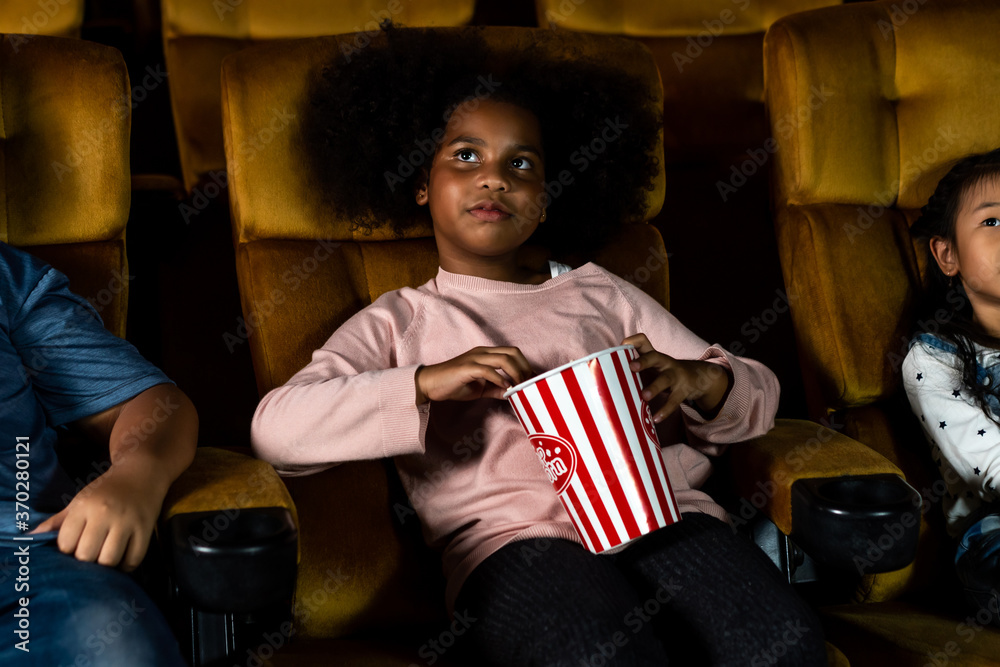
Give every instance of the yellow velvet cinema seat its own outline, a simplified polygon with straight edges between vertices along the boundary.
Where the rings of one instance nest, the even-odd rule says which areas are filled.
[[[84,16],[84,0],[5,0],[0,7],[0,33],[12,33],[26,36],[13,39],[20,44],[35,35],[42,35],[79,38]]]
[[[170,77],[170,92],[185,188],[190,192],[201,179],[212,175],[216,184],[225,182],[221,173],[225,168],[219,86],[220,67],[224,56],[250,46],[272,40],[354,32],[358,33],[348,48],[364,48],[382,20],[389,19],[402,26],[456,26],[468,23],[473,14],[474,0],[362,0],[349,3],[324,0],[300,0],[276,2],[269,0],[162,0],[162,25],[165,57]]]
[[[129,155],[129,124],[130,114],[128,76],[121,54],[115,49],[82,41],[43,36],[4,35],[0,51],[0,79],[3,85],[3,187],[0,191],[0,240],[39,256],[69,276],[73,290],[91,300],[110,332],[125,336],[129,274],[124,239],[130,204]]]
[[[258,388],[262,394],[279,385],[301,368],[338,325],[386,291],[427,281],[437,270],[435,245],[427,226],[401,240],[384,231],[365,236],[328,211],[302,156],[300,119],[312,80],[354,35],[344,35],[262,45],[228,57],[223,66],[223,106],[234,238],[241,295]],[[339,664],[407,665],[422,659],[419,648],[443,628],[443,586],[438,558],[423,545],[417,524],[389,461],[347,463],[311,476],[285,479],[299,518],[301,556],[296,591],[293,640],[274,658],[274,664],[319,665],[334,654]],[[816,424],[786,420],[770,436],[745,445],[745,486],[756,492],[758,481],[771,491],[768,499],[780,526],[790,533],[792,484],[799,478],[899,472],[895,466],[866,448]],[[573,52],[599,53],[604,60],[641,75],[659,99],[660,89],[656,69],[645,48],[631,40],[518,28],[485,28],[480,34],[497,53],[531,48],[541,58],[557,58]],[[595,259],[623,276],[645,268],[643,288],[666,305],[668,287],[666,265],[648,264],[649,257],[665,252],[659,234],[649,224],[625,227],[620,238]],[[809,468],[781,467],[785,458],[818,438],[841,446],[810,455]],[[663,176],[648,197],[647,217],[655,214],[662,202]],[[294,120],[281,133],[268,130],[275,108]],[[240,150],[263,133],[270,138],[252,151]],[[848,664],[832,646],[830,664]]]
[[[778,18],[796,12],[838,4],[842,0],[684,0],[671,2],[612,0],[535,0],[539,26],[590,33],[627,36],[645,44],[653,54],[662,78],[664,91],[664,148],[667,165],[703,162],[715,156],[736,156],[761,145],[768,135],[764,106],[762,46],[765,31]]]
[[[727,345],[728,349],[765,361],[778,375],[787,391],[782,398],[783,414],[803,414],[798,368],[788,350],[794,340],[788,317],[770,319],[767,315],[784,312],[784,296],[769,207],[767,169],[769,132],[764,107],[762,43],[766,29],[782,15],[837,4],[842,0],[586,0],[535,0],[539,25],[588,33],[623,35],[647,45],[657,62],[664,88],[664,142],[667,177],[666,205],[652,223],[662,232],[678,280],[672,298],[674,313],[703,336]],[[703,261],[706,248],[711,248],[716,262]],[[732,274],[741,274],[738,291],[733,289]],[[764,313],[766,323],[754,325],[751,319]],[[713,307],[705,308],[706,294],[711,294]]]
[[[813,419],[827,419],[899,466],[925,498],[926,508],[918,557],[914,565],[894,574],[867,578],[853,597],[858,604],[825,609],[830,637],[856,665],[987,665],[1000,661],[1000,630],[982,627],[958,602],[959,595],[952,574],[953,547],[943,537],[940,501],[944,492],[928,453],[922,432],[911,413],[901,387],[900,369],[914,325],[914,300],[924,272],[923,251],[910,241],[908,228],[952,161],[964,155],[1000,147],[1000,118],[992,110],[1000,98],[1000,57],[988,45],[1000,26],[1000,5],[989,0],[930,0],[918,3],[875,2],[823,9],[787,17],[773,24],[765,39],[766,88],[771,127],[777,141],[773,164],[775,222],[785,284],[795,297],[791,309]]]
[[[131,273],[126,253],[125,232],[130,206],[129,135],[131,114],[129,81],[125,61],[116,49],[86,41],[45,36],[1,35],[0,40],[0,79],[2,119],[0,150],[3,178],[0,190],[0,240],[38,256],[68,276],[72,290],[90,300],[110,332],[124,338]],[[278,511],[294,509],[272,467],[247,457],[211,448],[199,448],[196,460],[172,488],[164,506],[164,518],[183,515],[193,508],[200,511],[228,508],[230,520],[241,515],[240,527],[252,525],[259,530],[267,525],[291,527],[294,515],[279,516]],[[108,459],[108,449],[62,438],[61,461],[74,477],[84,478]],[[181,624],[180,640],[187,645],[192,629]],[[253,517],[259,507],[272,508],[262,521]],[[294,544],[284,548],[294,566]],[[260,548],[258,543],[244,541],[244,548]],[[294,539],[294,530],[285,530],[284,537]]]

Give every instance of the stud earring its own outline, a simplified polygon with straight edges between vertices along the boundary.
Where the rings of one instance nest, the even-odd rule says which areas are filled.
[[[543,209],[541,215],[539,219],[539,223],[544,223],[546,219],[547,213],[545,209]]]

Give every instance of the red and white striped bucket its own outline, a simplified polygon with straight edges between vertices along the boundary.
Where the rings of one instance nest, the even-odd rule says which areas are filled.
[[[593,553],[600,553],[624,544],[681,519],[665,470],[649,406],[641,397],[642,382],[628,364],[639,356],[634,347],[629,345],[607,349],[557,368],[510,389],[504,395],[511,404],[585,546]]]

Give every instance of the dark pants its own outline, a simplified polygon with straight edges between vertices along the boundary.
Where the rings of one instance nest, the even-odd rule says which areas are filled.
[[[454,611],[469,621],[467,648],[488,664],[507,667],[522,665],[581,667],[667,665],[826,665],[825,648],[820,621],[760,550],[720,520],[704,514],[687,513],[681,522],[650,534],[616,555],[593,555],[573,541],[541,539],[514,542],[497,551],[476,568],[461,589]]]

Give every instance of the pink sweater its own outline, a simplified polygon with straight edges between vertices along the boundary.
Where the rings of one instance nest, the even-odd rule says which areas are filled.
[[[509,283],[439,271],[436,278],[416,289],[406,288],[383,295],[340,327],[302,370],[263,398],[252,421],[252,447],[284,475],[309,474],[343,461],[393,457],[405,489],[420,518],[428,545],[442,552],[449,610],[465,578],[490,554],[511,541],[543,536],[581,542],[508,403],[495,399],[415,405],[415,372],[418,366],[446,361],[477,346],[517,346],[538,373],[619,343],[629,335],[644,332],[657,350],[677,358],[707,360],[730,368],[735,382],[719,414],[708,423],[688,405],[658,425],[663,457],[680,511],[699,511],[727,520],[724,510],[698,489],[712,471],[706,454],[719,454],[727,443],[758,437],[771,429],[780,391],[775,376],[760,363],[732,355],[699,339],[646,293],[592,263],[536,285]]]

